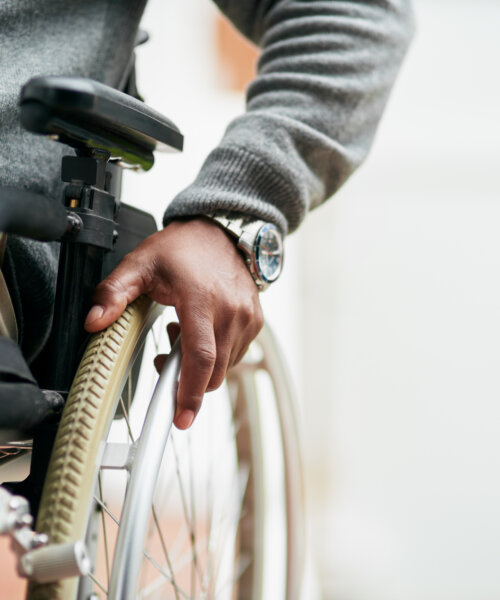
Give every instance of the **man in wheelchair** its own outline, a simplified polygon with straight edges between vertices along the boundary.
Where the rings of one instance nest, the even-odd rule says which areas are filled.
[[[161,304],[174,306],[180,322],[169,326],[172,338],[181,330],[183,357],[175,424],[183,430],[192,424],[206,391],[219,387],[229,367],[238,362],[264,323],[258,292],[278,278],[282,264],[282,237],[296,229],[306,214],[334,194],[367,153],[411,33],[411,15],[408,0],[367,1],[227,0],[216,3],[241,32],[262,48],[258,75],[247,91],[247,112],[231,122],[221,143],[210,153],[194,183],[170,202],[165,198],[164,228],[144,239],[97,287],[84,325],[88,332],[97,332],[115,321],[129,303],[144,293]],[[76,2],[67,7],[58,0],[1,2],[0,7],[2,93],[0,97],[0,203],[3,188],[27,190],[56,202],[64,195],[59,175],[62,155],[70,153],[64,145],[26,131],[20,123],[19,95],[21,87],[34,77],[54,75],[90,78],[116,89],[125,89],[130,77],[130,60],[146,0]],[[38,372],[52,323],[57,259],[57,246],[10,235],[3,260],[3,271],[15,311],[20,344],[27,362]],[[14,327],[5,327],[1,333],[15,337]],[[8,367],[0,375],[7,381]]]

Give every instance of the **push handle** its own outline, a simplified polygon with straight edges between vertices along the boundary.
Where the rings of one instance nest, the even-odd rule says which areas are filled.
[[[60,239],[68,229],[68,219],[66,211],[63,205],[42,195],[26,190],[18,189],[11,187],[0,187],[0,231],[19,235],[41,241],[55,241]]]

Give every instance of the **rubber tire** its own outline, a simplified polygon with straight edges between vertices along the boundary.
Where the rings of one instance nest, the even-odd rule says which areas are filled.
[[[121,392],[134,358],[139,352],[148,329],[155,319],[155,305],[145,297],[141,297],[128,307],[119,319],[108,329],[92,337],[77,372],[65,406],[55,442],[43,490],[36,530],[48,534],[52,543],[63,543],[85,539],[87,526],[98,470],[87,467],[91,465],[98,465],[102,444],[112,423]],[[77,577],[46,584],[30,583],[27,596],[28,600],[71,600],[76,597],[78,585]]]
[[[52,543],[62,543],[85,539],[99,469],[86,467],[99,464],[102,443],[111,426],[122,389],[134,360],[139,353],[148,330],[155,320],[156,306],[146,298],[142,297],[128,307],[118,321],[105,331],[92,337],[78,370],[64,410],[46,478],[36,530],[48,534]],[[244,423],[237,435],[238,457],[252,465],[238,536],[240,548],[253,556],[252,567],[246,570],[239,583],[235,597],[241,600],[256,600],[261,598],[262,573],[266,559],[263,553],[263,507],[261,502],[263,481],[262,466],[265,459],[260,451],[260,434],[257,414],[252,414],[256,392],[252,369],[235,369],[228,379],[237,411],[245,413]],[[302,515],[302,490],[299,455],[296,432],[286,375],[282,367],[273,338],[266,330],[262,335],[265,356],[260,366],[273,369],[271,376],[277,397],[285,470],[287,537],[286,599],[291,600],[299,597],[303,542]],[[45,584],[29,583],[27,600],[75,600],[78,592],[78,577]]]

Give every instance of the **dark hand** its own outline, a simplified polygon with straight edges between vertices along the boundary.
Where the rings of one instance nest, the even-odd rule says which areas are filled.
[[[224,380],[227,369],[238,362],[264,324],[257,288],[240,254],[225,232],[207,219],[198,218],[187,221],[175,221],[145,240],[132,252],[126,256],[118,266],[95,290],[94,304],[84,326],[89,333],[99,331],[116,321],[128,304],[144,293],[160,304],[175,306],[179,320],[183,356],[174,424],[182,430],[191,425],[200,407],[204,393],[218,388]],[[175,335],[175,326],[170,325],[169,333]]]

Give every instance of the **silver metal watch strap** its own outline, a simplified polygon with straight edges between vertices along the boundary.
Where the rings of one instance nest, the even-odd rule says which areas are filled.
[[[226,230],[239,240],[244,231],[244,225],[251,221],[247,218],[239,217],[234,217],[218,213],[214,213],[208,217],[216,221]]]
[[[254,243],[259,230],[265,224],[262,221],[247,217],[217,213],[214,213],[208,217],[217,222],[224,230],[235,238],[237,246],[244,255],[245,262],[249,271],[257,286],[262,291],[269,286],[259,278],[254,266]]]

